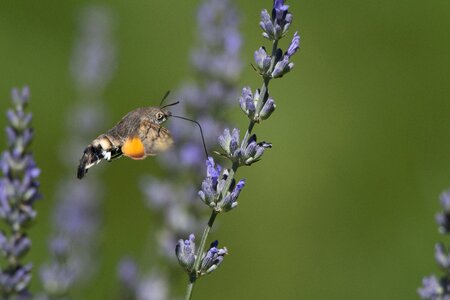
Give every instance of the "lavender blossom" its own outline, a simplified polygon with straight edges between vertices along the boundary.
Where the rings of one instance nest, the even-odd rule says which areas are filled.
[[[271,148],[273,144],[262,141],[258,143],[256,141],[256,135],[254,134],[247,140],[246,145],[239,146],[240,140],[239,134],[239,130],[235,128],[230,135],[230,129],[225,129],[223,134],[219,136],[218,140],[219,144],[226,153],[218,153],[223,156],[229,158],[235,165],[240,166],[246,165],[248,166],[260,160],[266,148]]]
[[[284,36],[287,32],[292,22],[292,14],[288,10],[289,6],[284,4],[285,0],[274,0],[272,12],[271,16],[266,9],[261,12],[261,17],[260,26],[263,30],[263,36],[268,39],[273,40],[277,40]]]
[[[245,184],[245,180],[240,180],[237,184],[235,178],[237,170],[242,166],[248,166],[260,160],[265,150],[273,145],[265,142],[257,142],[256,135],[252,133],[254,126],[263,120],[267,120],[275,110],[275,101],[269,97],[269,80],[281,77],[294,68],[290,58],[299,48],[299,38],[296,32],[290,45],[284,55],[282,50],[278,46],[279,40],[286,35],[292,21],[292,14],[288,12],[288,7],[283,0],[274,0],[271,17],[266,9],[262,11],[260,26],[263,30],[263,36],[272,41],[272,52],[269,56],[263,46],[253,54],[259,74],[263,77],[263,85],[253,96],[251,87],[244,87],[239,102],[240,107],[250,121],[242,141],[240,137],[240,130],[236,128],[232,130],[226,128],[218,138],[218,142],[224,153],[215,152],[229,159],[232,168],[227,168],[222,172],[219,166],[215,167],[215,162],[211,157],[206,160],[207,169],[206,176],[201,185],[201,189],[198,193],[200,198],[211,210],[211,216],[204,230],[195,258],[194,267],[189,269],[189,281],[186,291],[186,299],[190,299],[195,282],[202,275],[216,269],[223,262],[223,256],[227,253],[227,249],[217,249],[217,242],[213,243],[208,251],[204,252],[204,248],[210,231],[218,214],[235,208],[238,204],[237,200]]]
[[[177,257],[180,264],[187,272],[191,272],[194,264],[195,258],[195,241],[194,243],[195,238],[194,234],[191,234],[188,240],[184,240],[180,239],[176,246],[175,251]]]
[[[423,280],[423,286],[417,290],[419,295],[422,299],[439,300],[449,300],[450,296],[446,295],[444,295],[444,290],[441,284],[438,280],[434,275],[427,277],[426,276]]]
[[[136,297],[135,293],[138,289],[139,277],[138,279],[139,273],[138,268],[134,260],[129,257],[124,257],[120,262],[117,267],[117,275],[121,288],[121,294],[120,299],[135,299]]]
[[[214,159],[210,157],[207,161],[207,175],[202,184],[201,189],[198,194],[201,199],[205,204],[214,209],[217,213],[229,211],[237,206],[237,199],[241,191],[245,184],[245,180],[241,180],[236,184],[234,178],[226,191],[225,189],[230,170],[225,169],[222,174],[220,173],[221,167],[219,166],[215,167]]]
[[[140,280],[138,284],[137,291],[136,299],[141,300],[160,300],[173,299],[169,297],[169,291],[168,280],[162,273],[154,271]]]
[[[422,299],[439,300],[450,300],[450,254],[448,248],[442,243],[437,243],[435,247],[435,259],[438,265],[442,269],[443,273],[439,280],[435,275],[433,275],[423,278],[422,285],[417,291],[419,295]],[[448,226],[450,217],[450,189],[441,194],[440,201],[443,211],[438,214],[436,218],[439,228],[439,232],[443,234],[449,234]]]
[[[169,291],[166,278],[164,273],[155,271],[143,277],[140,276],[140,272],[135,261],[129,257],[125,257],[119,264],[117,270],[117,274],[121,288],[119,299],[128,300],[136,299],[137,300],[163,300],[168,299]]]
[[[274,99],[269,97],[262,106],[258,105],[264,100],[260,98],[260,91],[258,88],[253,95],[250,87],[244,87],[242,90],[242,95],[239,99],[240,106],[243,111],[249,119],[257,123],[259,123],[264,120],[268,119],[275,110],[276,107]],[[259,111],[257,113],[256,108],[261,107]]]
[[[218,242],[217,240],[212,243],[211,244],[209,249],[206,253],[202,259],[202,261],[200,267],[200,275],[204,275],[208,274],[212,272],[218,268],[222,262],[224,258],[224,256],[228,254],[227,248],[226,247],[222,248],[217,248],[218,246]]]
[[[31,279],[32,263],[24,263],[23,257],[28,253],[31,246],[31,240],[26,236],[31,221],[35,219],[37,214],[34,208],[35,202],[40,199],[38,178],[40,171],[35,164],[32,154],[28,150],[33,137],[31,126],[32,114],[25,111],[29,102],[30,94],[28,87],[25,87],[21,90],[13,89],[12,96],[13,108],[7,112],[8,125],[6,129],[8,139],[7,143],[8,149],[3,152],[0,161],[0,166],[4,176],[0,180],[0,217],[6,224],[4,231],[0,231],[0,253],[5,259],[0,272],[0,294],[6,299],[15,295],[19,298],[24,299],[32,297],[28,290],[28,285]]]
[[[268,119],[275,109],[275,101],[269,95],[268,87],[270,80],[281,77],[289,72],[294,66],[290,59],[297,51],[299,47],[299,37],[296,32],[293,39],[285,53],[278,46],[279,40],[286,35],[292,21],[292,16],[283,0],[274,0],[271,17],[266,9],[262,11],[260,26],[263,30],[263,36],[271,40],[273,52],[269,55],[263,46],[253,53],[257,69],[263,80],[262,86],[253,96],[251,87],[244,87],[239,102],[240,107],[250,122],[241,141],[240,130],[236,128],[231,130],[226,128],[218,138],[218,143],[224,152],[219,154],[228,159],[231,167],[221,171],[221,167],[217,166],[211,157],[206,160],[207,168],[206,177],[203,181],[198,195],[205,204],[211,208],[211,216],[204,230],[195,258],[194,266],[188,269],[189,279],[186,291],[186,300],[191,298],[194,285],[199,277],[216,269],[223,262],[223,256],[228,253],[226,248],[217,249],[217,241],[213,243],[208,251],[204,252],[205,244],[211,229],[218,214],[236,208],[238,198],[245,184],[245,180],[236,181],[235,177],[239,167],[251,165],[261,159],[263,154],[267,148],[271,148],[272,144],[265,142],[257,142],[256,136],[253,132],[254,126],[262,121]]]

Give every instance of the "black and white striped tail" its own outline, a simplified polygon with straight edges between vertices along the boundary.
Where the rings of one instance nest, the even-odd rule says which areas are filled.
[[[87,173],[89,168],[99,163],[104,157],[103,152],[105,151],[99,146],[95,147],[91,145],[89,145],[84,151],[84,153],[80,160],[80,162],[78,168],[77,175],[78,179],[82,179],[86,174]]]
[[[103,134],[94,140],[84,151],[83,155],[80,160],[77,172],[77,176],[80,180],[85,176],[89,168],[99,163],[103,159],[109,161],[113,159],[118,158],[122,156],[121,147],[116,140],[116,144],[113,144],[112,139],[107,135]]]

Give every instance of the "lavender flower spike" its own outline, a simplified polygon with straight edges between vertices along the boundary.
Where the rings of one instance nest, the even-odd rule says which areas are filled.
[[[12,100],[14,108],[7,112],[8,126],[6,130],[8,138],[8,149],[3,152],[0,161],[0,166],[4,176],[0,180],[0,218],[4,220],[7,226],[6,230],[0,232],[0,252],[7,262],[2,265],[0,273],[0,293],[5,299],[16,295],[22,298],[26,298],[30,296],[27,289],[31,276],[32,263],[23,264],[22,259],[30,249],[31,242],[26,233],[29,223],[35,218],[37,213],[34,209],[34,204],[40,197],[38,190],[39,184],[37,180],[40,173],[31,154],[28,150],[33,134],[30,125],[32,117],[31,113],[26,113],[25,109],[28,104],[30,94],[27,86],[20,90],[16,89],[12,90]]]
[[[450,300],[450,254],[447,247],[442,243],[437,243],[435,247],[435,260],[443,272],[443,275],[439,278],[434,275],[422,278],[422,287],[419,288],[417,292],[422,299],[439,300]],[[439,226],[440,233],[445,234],[449,234],[450,206],[450,189],[441,194],[440,201],[443,209],[444,210],[437,215],[436,220]]]
[[[262,87],[256,91],[254,96],[250,87],[245,87],[239,100],[239,105],[249,120],[249,124],[241,141],[240,136],[240,130],[236,128],[224,130],[222,135],[218,137],[218,142],[224,153],[218,153],[228,159],[232,167],[224,170],[219,176],[220,171],[214,172],[214,177],[210,171],[214,165],[212,159],[207,160],[207,175],[202,184],[201,191],[198,193],[202,201],[212,209],[210,218],[205,228],[200,242],[192,271],[189,275],[189,280],[186,291],[186,299],[190,299],[196,281],[200,276],[215,270],[223,260],[223,256],[227,253],[227,249],[217,249],[217,242],[213,243],[205,255],[204,248],[210,231],[218,214],[235,208],[238,204],[237,200],[245,184],[245,180],[240,180],[236,183],[235,175],[241,166],[248,166],[260,160],[266,148],[270,148],[272,144],[264,142],[256,142],[256,136],[253,132],[255,125],[269,118],[275,109],[275,101],[269,95],[269,83],[271,79],[281,77],[293,68],[290,58],[299,48],[299,36],[295,34],[290,46],[283,56],[282,50],[278,46],[279,39],[283,37],[287,32],[292,20],[292,16],[288,11],[288,6],[284,4],[284,0],[274,0],[271,17],[266,9],[262,11],[260,25],[263,30],[263,36],[272,41],[272,51],[270,57],[263,46],[253,54],[257,68],[255,68],[263,79]]]

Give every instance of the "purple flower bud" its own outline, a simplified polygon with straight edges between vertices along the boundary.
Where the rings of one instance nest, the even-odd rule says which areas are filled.
[[[245,185],[245,179],[242,180],[240,180],[235,186],[235,182],[233,179],[233,182],[231,186],[232,191],[227,193],[227,194],[221,202],[220,205],[221,210],[225,212],[229,211],[234,208],[238,205],[237,198],[238,198],[241,191]]]
[[[274,111],[276,107],[274,100],[271,98],[269,98],[263,106],[259,114],[261,120],[265,120],[269,118],[270,116]]]
[[[201,263],[200,270],[201,275],[209,274],[210,273],[215,270],[219,267],[223,260],[224,256],[228,254],[227,249],[226,247],[222,248],[223,249],[218,249],[218,241],[216,240],[211,244],[209,249],[205,255],[204,256]]]
[[[207,166],[207,174],[206,178],[202,181],[201,189],[198,193],[199,196],[204,203],[213,208],[217,199],[221,191],[223,183],[220,183],[225,180],[224,178],[220,179],[221,169],[220,165],[215,166],[215,163],[212,157],[209,157],[207,161],[206,160]]]
[[[7,118],[9,122],[12,126],[14,128],[20,128],[21,122],[21,121],[19,117],[13,110],[8,110],[7,113]]]
[[[273,78],[277,78],[281,77],[293,69],[294,65],[293,63],[289,62],[289,56],[284,56],[283,59],[277,62],[271,75]]]
[[[222,135],[218,137],[218,141],[220,145],[225,152],[223,155],[235,162],[239,162],[239,161],[241,157],[241,152],[242,152],[239,145],[240,143],[239,129],[235,128],[234,128],[230,134],[230,129],[225,129]]]
[[[244,87],[242,91],[242,95],[239,99],[241,109],[242,109],[247,116],[252,119],[254,115],[256,110],[251,89],[248,87]]]
[[[292,21],[292,16],[288,11],[289,6],[284,4],[284,0],[275,0],[274,3],[272,13],[272,19],[274,23],[274,26],[276,29],[275,37],[278,39],[282,37],[287,31]]]
[[[284,36],[287,32],[292,23],[293,18],[292,14],[288,12],[285,17],[285,26],[284,24],[282,35]]]
[[[260,47],[254,54],[254,58],[256,65],[258,69],[262,74],[266,73],[270,66],[271,62],[271,58],[269,55],[268,56],[264,47]]]
[[[260,26],[263,31],[263,36],[271,40],[277,40],[284,36],[288,30],[292,21],[292,15],[288,11],[289,6],[284,4],[284,1],[280,0],[275,0],[272,11],[272,15],[271,17],[266,9],[261,12],[261,17]]]
[[[17,138],[17,135],[12,127],[6,127],[7,142],[9,147],[12,147],[14,143],[14,142]]]
[[[218,137],[218,142],[222,149],[228,154],[230,154],[229,151],[230,144],[231,140],[231,136],[230,131],[228,128],[225,128],[223,134]]]
[[[176,255],[180,264],[187,272],[191,272],[194,265],[195,259],[195,241],[194,243],[195,238],[194,234],[190,234],[190,235],[188,240],[184,240],[180,239],[177,244],[175,250]]]
[[[441,212],[437,214],[436,213],[435,219],[438,225],[439,232],[443,234],[450,232],[450,215],[449,215],[445,213]]]
[[[21,294],[19,293],[24,292],[31,278],[31,271],[32,267],[31,263],[30,263],[23,266],[19,265],[14,269],[7,272],[4,271],[0,273],[0,285],[2,288],[2,292],[6,294]]]
[[[12,255],[18,258],[20,258],[26,254],[29,250],[31,247],[31,241],[27,236],[23,234],[16,238],[14,238],[14,244],[11,245],[11,251]]]
[[[123,286],[130,290],[134,290],[135,289],[138,282],[138,269],[136,264],[134,260],[128,257],[121,259],[117,269],[117,273],[119,280]]]
[[[257,139],[255,134],[253,134],[248,140],[247,145],[244,151],[243,156],[244,164],[246,165],[250,165],[260,160],[266,148],[271,148],[273,144],[263,141],[259,143],[256,142]]]
[[[235,154],[238,149],[239,149],[240,135],[239,129],[235,128],[232,131],[230,144],[229,148],[229,152],[232,156],[236,156]]]
[[[433,275],[428,277],[423,278],[422,282],[423,286],[422,287],[418,289],[418,293],[422,299],[440,299],[442,298],[438,298],[443,295],[444,290],[437,278]]]
[[[16,88],[12,89],[11,93],[11,97],[13,102],[16,106],[17,107],[26,106],[30,97],[30,92],[28,86],[25,86],[20,90]]]
[[[70,250],[70,244],[67,238],[68,237],[60,236],[56,236],[50,241],[50,245],[49,247],[51,251],[57,258],[58,259],[65,260]]]
[[[441,193],[440,197],[440,201],[441,205],[443,208],[444,212],[450,212],[450,190],[448,190]]]
[[[62,264],[53,263],[52,265],[47,264],[40,268],[40,276],[45,290],[48,295],[52,295],[57,296],[65,295],[73,284],[76,277],[75,274],[75,270]]]
[[[285,54],[286,56],[290,57],[299,49],[300,43],[300,37],[296,31],[294,35],[294,36]]]
[[[221,166],[219,165],[216,166],[213,158],[212,157],[208,157],[207,164],[207,177],[211,177],[214,184],[217,184],[217,182],[221,172]]]
[[[439,266],[443,268],[444,269],[448,269],[450,266],[450,257],[448,253],[445,248],[445,247],[442,243],[438,243],[435,247],[435,259]]]
[[[273,40],[274,38],[274,27],[270,16],[267,10],[263,9],[261,13],[261,17],[260,26],[263,31],[263,35],[265,38]]]

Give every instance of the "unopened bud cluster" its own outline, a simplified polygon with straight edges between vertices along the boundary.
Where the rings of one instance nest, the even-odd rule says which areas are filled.
[[[225,152],[220,154],[228,158],[235,164],[239,166],[250,165],[260,160],[266,148],[272,148],[272,144],[264,141],[260,142],[257,142],[257,138],[255,134],[251,135],[247,140],[244,146],[240,147],[240,137],[239,130],[235,128],[230,134],[230,129],[225,129],[223,134],[219,138],[219,143],[221,147]]]
[[[263,120],[268,119],[275,110],[276,107],[274,99],[269,97],[265,102],[264,99],[260,99],[260,91],[258,88],[253,96],[252,92],[250,87],[244,87],[241,95],[239,99],[240,106],[243,111],[248,117],[251,120],[259,124]]]
[[[175,252],[180,265],[184,268],[186,272],[190,273],[195,272],[194,265],[196,257],[196,246],[194,241],[196,237],[192,233],[187,240],[179,240],[176,246]],[[209,250],[205,253],[203,253],[199,269],[197,272],[199,276],[205,275],[210,273],[217,269],[223,261],[224,256],[228,254],[227,248],[218,248],[218,242],[216,239],[210,246]]]
[[[264,47],[260,47],[254,54],[255,64],[259,74],[265,78],[277,78],[281,77],[293,69],[294,65],[290,60],[290,57],[298,50],[300,42],[300,37],[296,32],[288,48],[284,53],[281,49],[277,48],[272,55],[269,55]],[[276,45],[280,39],[286,35],[292,22],[292,15],[288,10],[289,6],[284,4],[284,0],[275,0],[271,15],[266,9],[261,12],[261,17],[260,26],[263,31],[262,35],[266,38],[270,40]]]
[[[222,173],[219,165],[216,166],[214,160],[210,157],[207,162],[207,175],[202,184],[201,189],[198,194],[202,201],[217,212],[226,212],[234,208],[238,205],[237,199],[245,184],[245,180],[241,180],[236,184],[235,179],[232,179],[230,184],[227,188],[227,183],[229,172],[226,168]]]

